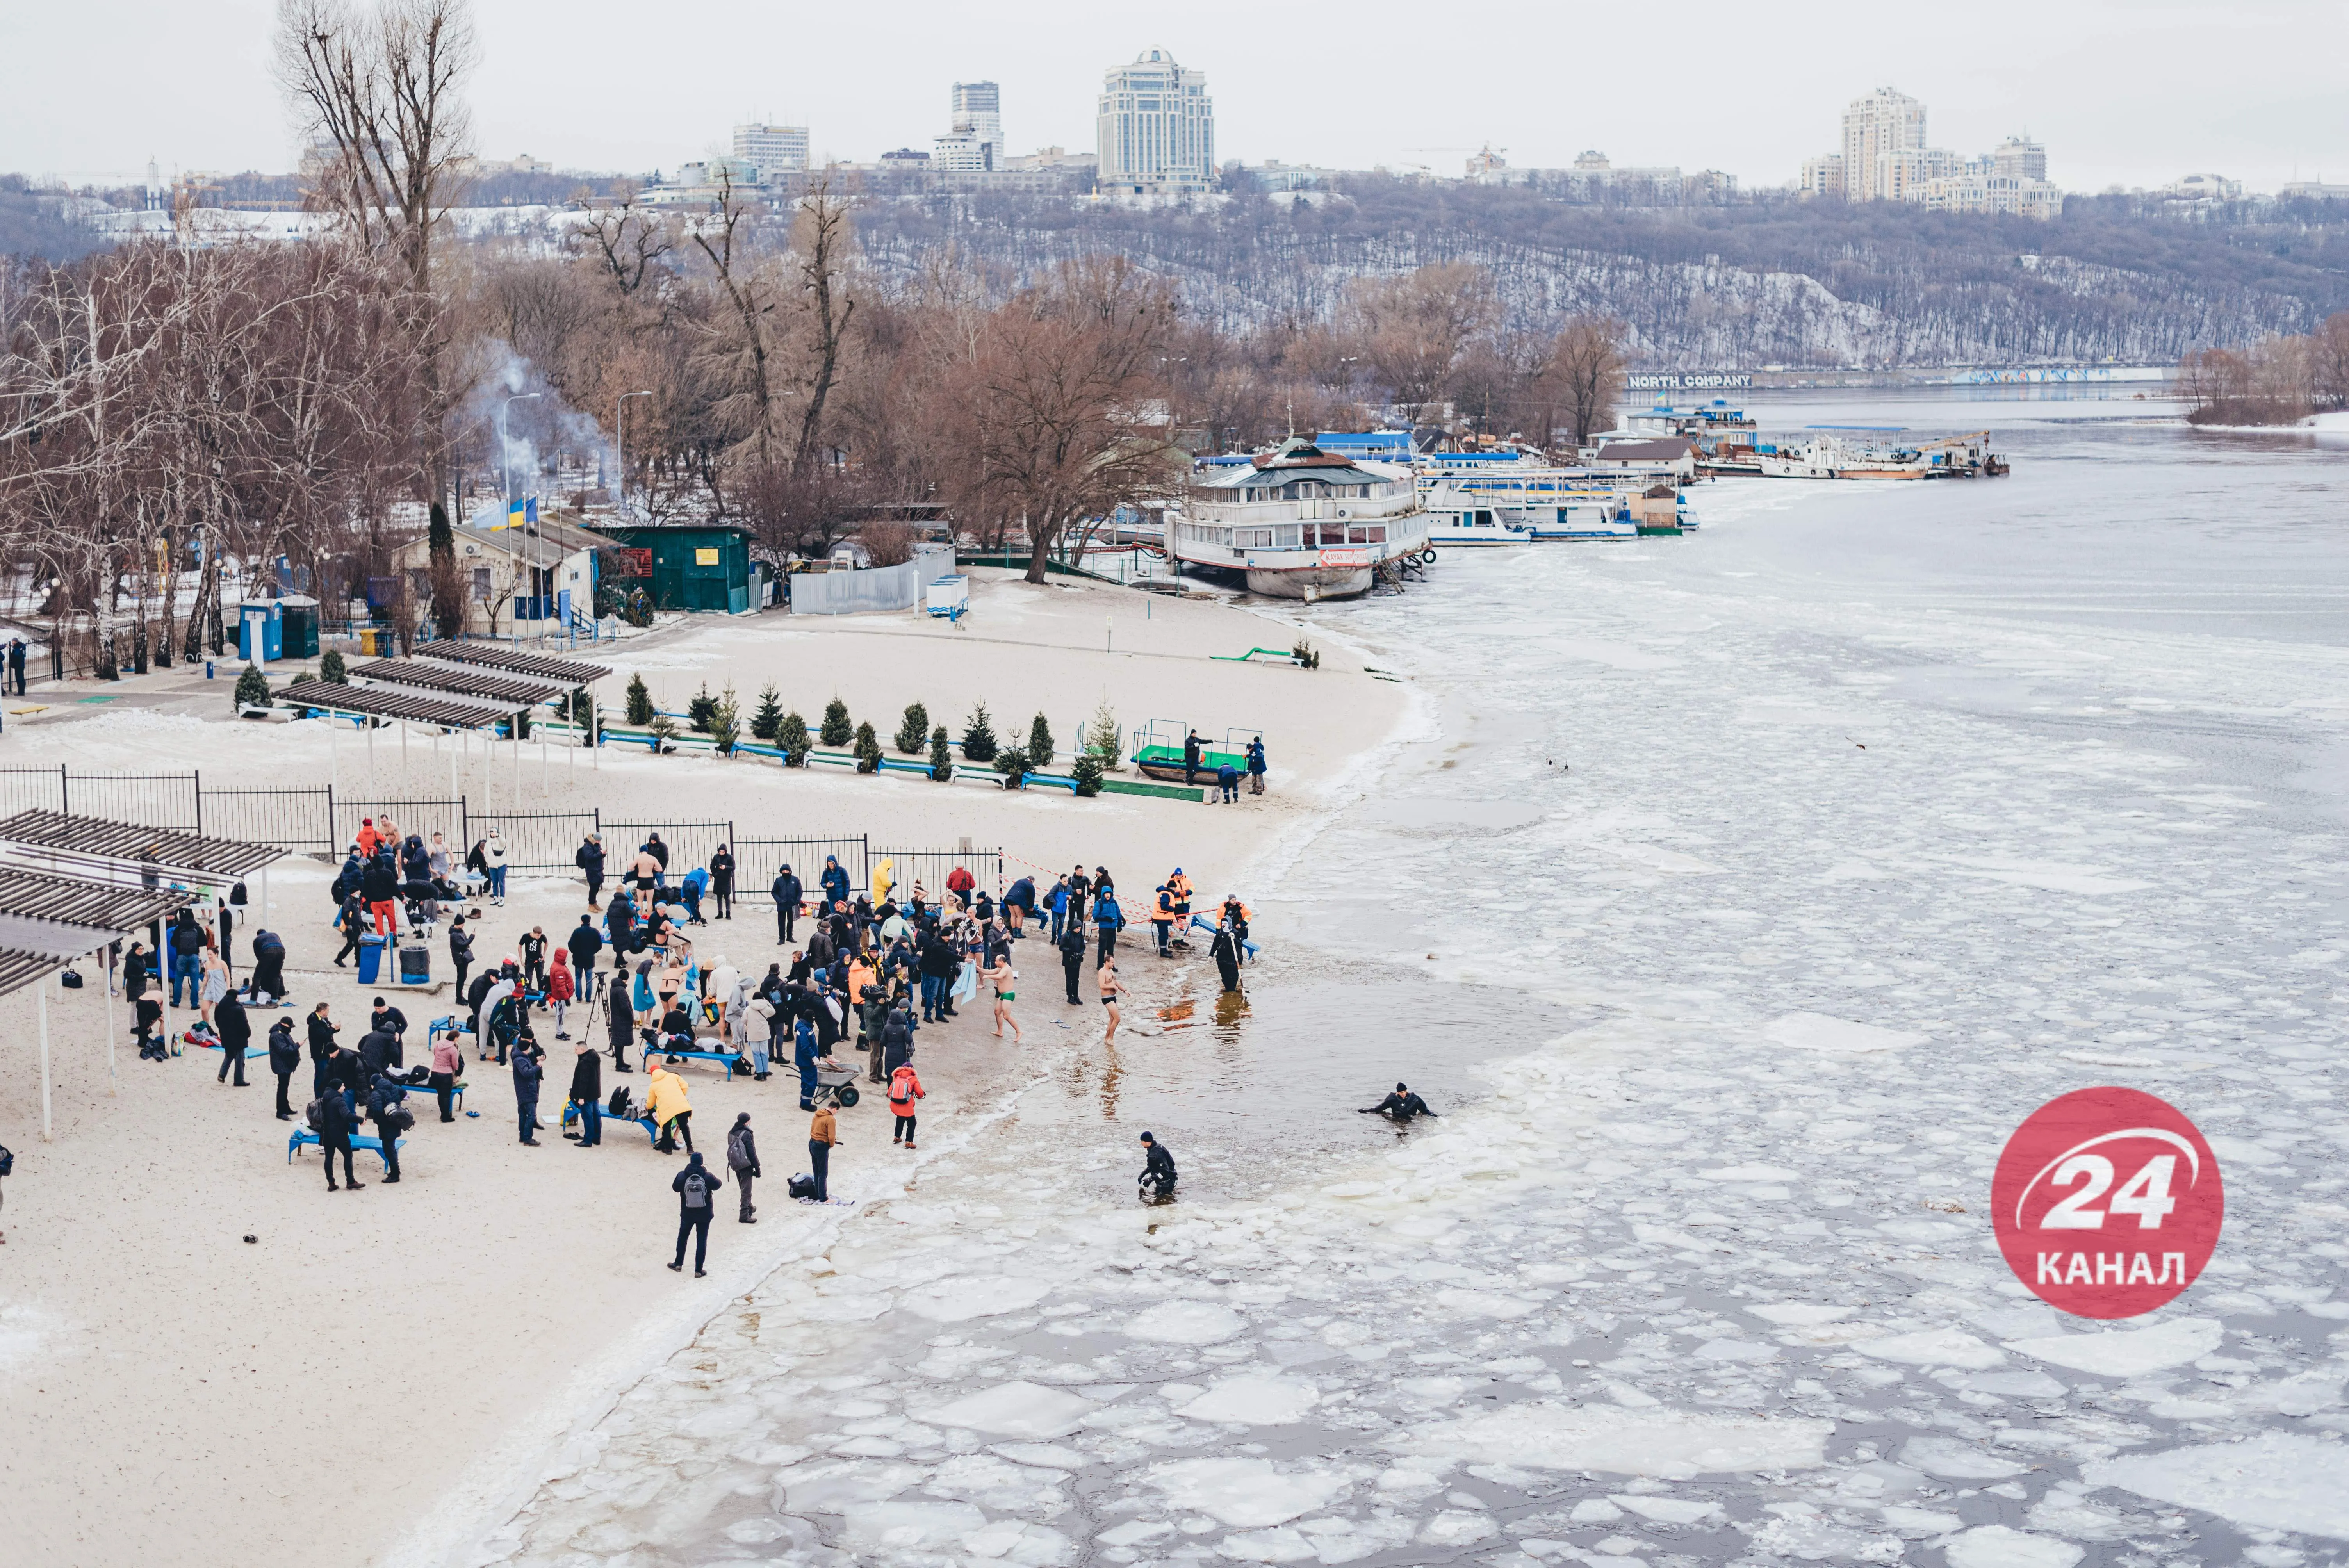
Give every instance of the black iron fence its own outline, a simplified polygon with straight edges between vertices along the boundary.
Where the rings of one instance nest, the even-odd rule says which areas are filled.
[[[362,826],[371,821],[380,836],[388,830],[403,840],[412,834],[429,843],[435,832],[441,835],[454,861],[460,863],[474,837],[469,818],[466,797],[398,799],[336,796],[331,798],[332,839],[330,851],[337,854],[357,841]]]
[[[616,881],[628,872],[640,848],[657,832],[668,851],[669,879],[671,882],[695,866],[705,866],[720,845],[732,846],[733,823],[727,820],[697,822],[605,822],[600,830],[606,858],[606,875]]]
[[[851,878],[854,891],[862,892],[868,888],[869,837],[843,835],[826,838],[740,840],[731,845],[738,864],[737,887],[745,902],[771,906],[771,885],[781,866],[788,863],[813,898],[827,856],[836,859]]]
[[[506,846],[506,864],[517,871],[566,871],[575,868],[575,854],[588,834],[601,832],[600,810],[582,812],[552,813],[474,812],[470,819],[470,831],[478,838],[495,828]]]
[[[73,772],[68,764],[56,767],[0,769],[0,813],[36,809],[76,813],[171,830],[202,831],[198,772],[159,774],[109,774]]]
[[[929,901],[934,903],[945,897],[949,875],[958,867],[970,872],[975,886],[999,895],[1003,891],[1002,855],[999,850],[963,850],[875,849],[868,851],[867,886],[885,865],[888,866],[895,896],[909,896],[918,882]]]
[[[274,845],[296,853],[328,854],[343,847],[333,839],[333,789],[324,787],[308,789],[267,789],[201,790],[198,798],[204,832],[214,836]]]

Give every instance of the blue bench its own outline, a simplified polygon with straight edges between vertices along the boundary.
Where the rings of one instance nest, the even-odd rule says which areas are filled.
[[[304,1147],[317,1147],[322,1144],[319,1136],[305,1127],[298,1127],[289,1135],[287,1161],[290,1165]],[[385,1159],[380,1138],[374,1135],[352,1134],[348,1140],[354,1150],[375,1151],[384,1162],[385,1171],[389,1171],[388,1160]],[[404,1148],[407,1139],[395,1139],[395,1149]]]
[[[649,1143],[657,1145],[659,1138],[659,1126],[648,1112],[629,1119],[647,1132]],[[562,1128],[567,1130],[576,1125],[580,1119],[579,1109],[574,1102],[565,1101],[562,1115]],[[621,1119],[605,1113],[602,1118],[603,1123],[608,1127]]]
[[[681,1059],[702,1059],[719,1063],[725,1067],[727,1078],[730,1083],[737,1069],[736,1064],[739,1059],[747,1059],[748,1052],[743,1053],[740,1058],[734,1054],[710,1051],[668,1049],[655,1046],[640,1047],[640,1059],[657,1057],[671,1061]]]

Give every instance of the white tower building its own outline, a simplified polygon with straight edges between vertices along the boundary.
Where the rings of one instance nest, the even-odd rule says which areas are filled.
[[[1207,96],[1204,72],[1182,68],[1164,48],[1144,50],[1132,65],[1107,72],[1098,110],[1099,187],[1102,191],[1148,195],[1205,192],[1216,173],[1212,99]]]

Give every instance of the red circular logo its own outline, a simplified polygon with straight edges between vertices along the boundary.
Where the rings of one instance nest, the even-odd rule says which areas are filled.
[[[1992,1203],[1998,1243],[2013,1273],[2037,1295],[2064,1312],[2097,1319],[2127,1318],[2153,1311],[2176,1297],[2198,1277],[2215,1250],[2223,1221],[2223,1186],[2216,1157],[2192,1121],[2156,1096],[2121,1087],[2079,1089],[2049,1101],[2025,1119],[2004,1146],[1992,1180]]]

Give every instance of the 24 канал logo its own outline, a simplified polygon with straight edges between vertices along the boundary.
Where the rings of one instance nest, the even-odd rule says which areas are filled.
[[[2216,1157],[2192,1121],[2157,1097],[2115,1086],[2070,1092],[2042,1106],[2010,1137],[1998,1163],[1991,1190],[1999,1246],[2019,1279],[2044,1301],[2063,1311],[2096,1319],[2128,1318],[2153,1311],[2176,1297],[2197,1279],[2215,1250],[2223,1221],[2223,1186]]]

